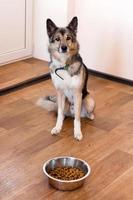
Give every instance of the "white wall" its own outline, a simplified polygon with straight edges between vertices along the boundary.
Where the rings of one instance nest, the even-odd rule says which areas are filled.
[[[79,35],[78,33],[81,49],[81,53],[87,66],[92,69],[117,76],[129,79],[133,79],[133,1],[131,0],[88,0],[76,0],[76,8],[75,12],[79,19]]]
[[[47,49],[48,43],[48,39],[46,31],[46,19],[49,18],[53,19],[53,20],[57,25],[62,26],[66,25],[67,21],[67,0],[35,0],[34,3],[34,51],[33,56],[40,59],[49,60],[49,55]]]
[[[35,0],[34,11],[34,52],[33,56],[45,60],[49,60],[49,55],[47,49],[48,40],[47,36],[45,23],[47,18],[52,18],[57,24],[62,26],[66,25],[71,18],[76,15],[78,16],[79,20],[78,39],[80,43],[80,51],[86,65],[89,68],[102,72],[129,79],[133,79],[133,58],[132,54],[133,50],[133,14],[132,10],[133,6],[133,0],[54,0]]]

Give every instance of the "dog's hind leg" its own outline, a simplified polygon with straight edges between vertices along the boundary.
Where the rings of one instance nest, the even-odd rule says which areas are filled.
[[[72,107],[70,102],[66,99],[65,104],[64,113],[65,117],[74,117],[74,110],[73,113],[71,107]],[[74,106],[73,105],[73,107],[74,107]]]
[[[91,98],[89,94],[84,98],[83,103],[87,111],[87,117],[92,120],[94,120],[94,114],[95,102],[93,98],[92,97]]]
[[[59,133],[61,131],[63,123],[64,118],[64,114],[65,100],[65,95],[60,91],[57,92],[58,107],[58,112],[56,126],[52,129],[51,134],[55,134],[55,135]]]

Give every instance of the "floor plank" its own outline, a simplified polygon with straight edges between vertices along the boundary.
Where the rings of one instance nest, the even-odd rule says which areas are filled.
[[[114,200],[126,200],[124,199],[128,200],[132,200],[133,183],[133,167],[128,170],[121,176],[117,179],[104,190],[99,193],[101,194],[96,195],[94,199],[94,200],[97,199],[101,200],[106,199],[111,200],[116,199]],[[114,197],[114,196],[111,195],[113,194],[115,195],[115,199]]]
[[[19,84],[32,79],[49,72],[48,67],[48,63],[44,61],[33,58],[29,58],[31,59],[22,60],[24,61],[19,61],[15,63],[8,64],[3,66],[0,66],[0,90],[3,90],[10,87],[10,86]]]

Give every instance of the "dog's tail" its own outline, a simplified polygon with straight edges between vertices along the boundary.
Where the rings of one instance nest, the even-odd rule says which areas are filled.
[[[37,101],[37,105],[41,107],[42,107],[48,111],[57,111],[57,97],[55,96],[46,96],[41,98]]]

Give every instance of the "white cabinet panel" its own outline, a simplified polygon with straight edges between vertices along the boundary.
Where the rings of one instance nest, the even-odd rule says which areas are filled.
[[[16,59],[20,59],[27,56],[31,55],[32,51],[32,0],[0,0],[0,64],[2,64],[6,62],[9,62]]]
[[[0,3],[0,54],[6,53],[12,51],[25,48],[25,21],[26,13],[25,11],[26,7],[25,0],[1,0]]]

